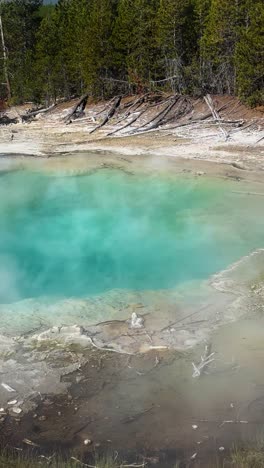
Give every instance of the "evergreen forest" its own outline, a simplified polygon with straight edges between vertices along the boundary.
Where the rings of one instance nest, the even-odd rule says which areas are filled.
[[[6,55],[6,61],[0,56],[0,91],[2,99],[6,98],[4,62],[10,82],[12,103],[31,101],[48,104],[62,97],[68,98],[86,93],[96,99],[109,98],[115,95],[161,90],[168,92],[197,95],[208,93],[221,94],[226,93],[238,96],[250,106],[264,105],[264,0],[61,0],[49,4],[40,0],[1,0],[0,6]]]

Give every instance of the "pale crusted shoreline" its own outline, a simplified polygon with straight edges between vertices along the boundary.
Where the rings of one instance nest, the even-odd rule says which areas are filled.
[[[220,163],[233,164],[246,169],[259,171],[264,169],[264,119],[262,110],[252,110],[246,107],[235,98],[228,96],[213,96],[214,106],[222,108],[219,114],[219,121],[213,120],[203,99],[195,100],[189,97],[190,107],[183,113],[177,114],[177,109],[169,115],[169,123],[162,124],[157,128],[152,129],[147,123],[152,121],[157,111],[162,113],[167,101],[166,96],[153,107],[146,103],[135,109],[133,105],[133,98],[125,98],[117,112],[101,129],[99,124],[104,119],[111,103],[99,103],[86,106],[84,117],[74,120],[67,121],[67,117],[76,101],[60,104],[49,112],[35,116],[34,120],[22,123],[21,115],[25,114],[27,106],[12,108],[5,113],[12,119],[18,119],[19,123],[0,126],[0,155],[19,155],[49,158],[80,152],[91,152],[98,151],[103,152],[107,155],[140,156],[158,156],[165,159],[167,158],[199,160]],[[130,112],[128,107],[129,99],[132,104]]]

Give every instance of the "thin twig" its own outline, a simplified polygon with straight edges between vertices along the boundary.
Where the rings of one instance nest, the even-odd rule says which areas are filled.
[[[138,413],[133,416],[129,416],[125,418],[120,422],[124,423],[129,423],[133,422],[138,419],[142,416],[151,411],[156,407],[153,404],[151,407],[147,409],[142,411],[143,412]]]
[[[220,428],[226,424],[246,424],[250,423],[246,420],[242,420],[238,421],[234,420],[226,420],[222,422],[219,426],[219,428]]]
[[[211,347],[210,345],[206,345],[204,355],[201,356],[201,362],[197,365],[196,366],[193,362],[192,364],[194,371],[192,376],[193,378],[200,377],[205,368],[208,367],[209,364],[214,361],[214,358],[213,357],[215,353],[210,353],[211,349]]]
[[[129,468],[127,467],[141,468],[145,467],[147,464],[147,462],[143,462],[142,464],[138,464],[134,463],[130,464],[122,464],[121,463],[120,468]]]
[[[211,304],[208,304],[206,305],[194,312],[174,322],[169,325],[168,325],[160,330],[160,332],[162,332],[176,325],[181,322],[186,320],[186,319],[190,318],[199,313],[205,310],[211,306]]]
[[[130,352],[123,350],[125,351],[120,351],[116,349],[112,348],[109,348],[105,346],[100,346],[96,345],[92,338],[89,336],[87,336],[88,339],[92,345],[93,346],[98,349],[102,351],[106,351],[113,352],[121,354],[134,355],[134,353]]]

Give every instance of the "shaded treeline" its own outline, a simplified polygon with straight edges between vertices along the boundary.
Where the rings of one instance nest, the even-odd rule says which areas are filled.
[[[264,0],[59,0],[56,6],[42,6],[42,0],[10,0],[1,4],[1,11],[8,58],[8,67],[13,103],[29,100],[50,102],[60,97],[68,97],[86,92],[95,97],[107,98],[117,94],[125,94],[160,89],[167,91],[199,95],[206,93],[227,93],[237,95],[252,105],[263,103],[264,74]],[[1,84],[1,97],[5,94],[5,86]],[[0,83],[4,83],[4,75]]]

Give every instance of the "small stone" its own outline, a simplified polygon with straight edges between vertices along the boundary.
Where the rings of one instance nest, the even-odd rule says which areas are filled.
[[[134,311],[131,316],[131,319],[127,321],[129,322],[130,328],[136,329],[143,328],[144,326],[144,321],[143,317],[138,316]]]
[[[37,419],[40,421],[44,421],[48,418],[44,415],[41,416]]]
[[[85,439],[84,441],[84,445],[86,445],[87,446],[92,444],[92,440],[88,439]]]
[[[192,429],[195,430],[199,429],[198,428],[198,425],[192,425]]]
[[[158,464],[160,461],[159,457],[147,457],[147,458],[146,460],[150,462],[152,464]]]
[[[192,460],[196,459],[197,455],[197,453],[195,453],[189,458]]]
[[[60,411],[57,413],[59,417],[60,416],[61,416],[62,413]]]
[[[205,175],[206,173],[202,171],[198,171],[197,173],[196,171],[196,175],[201,176]]]
[[[36,413],[33,415],[33,419],[36,419],[38,416]]]
[[[22,409],[18,407],[14,407],[10,410],[16,414],[20,414],[22,411]]]
[[[80,383],[84,378],[83,376],[79,375],[77,376],[76,377],[76,383]]]
[[[9,405],[15,405],[17,402],[17,400],[12,400],[7,403]]]
[[[219,451],[222,452],[226,449],[222,446],[220,448],[219,446]]]

